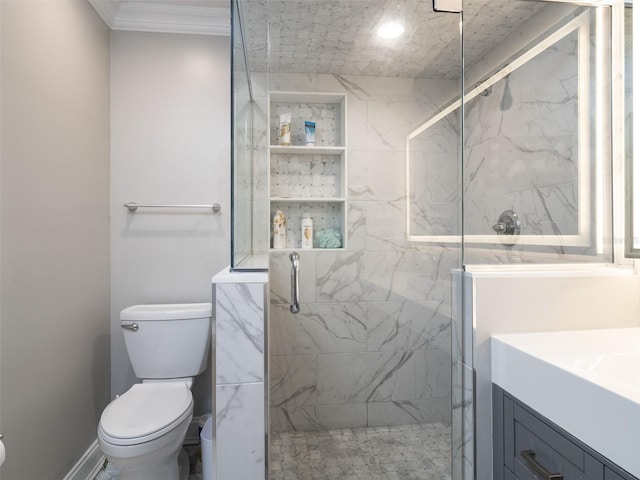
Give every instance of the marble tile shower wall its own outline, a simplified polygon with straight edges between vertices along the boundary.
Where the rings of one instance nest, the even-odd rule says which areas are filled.
[[[465,110],[465,234],[490,235],[500,213],[509,208],[517,212],[522,220],[523,235],[574,235],[578,233],[578,121],[579,104],[578,89],[578,33],[574,31],[468,103]]]
[[[410,189],[410,208],[411,234],[419,236],[448,235],[458,235],[460,231],[460,203],[462,196],[460,185],[461,181],[461,163],[459,159],[459,139],[460,135],[459,118],[459,108],[441,119],[410,140],[409,145],[410,169],[409,173]]]
[[[407,241],[406,232],[404,155],[406,136],[456,93],[457,81],[360,76],[289,74],[270,74],[270,89],[276,91],[346,92],[348,96],[348,249],[343,251],[301,252],[301,313],[296,315],[289,314],[290,288],[290,264],[287,252],[271,252],[270,275],[271,310],[270,326],[271,428],[275,431],[357,427],[439,422],[450,423],[451,373],[451,300],[450,269],[457,265],[459,253],[455,248],[418,248]]]

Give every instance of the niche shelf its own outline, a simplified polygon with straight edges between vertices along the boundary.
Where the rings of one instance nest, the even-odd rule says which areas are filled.
[[[346,149],[345,147],[325,146],[286,146],[272,145],[270,148],[270,154],[289,154],[312,155],[341,155]]]
[[[276,210],[282,210],[287,218],[287,249],[301,249],[301,221],[304,213],[310,213],[314,223],[314,233],[329,228],[339,231],[342,238],[342,250],[347,246],[347,150],[346,139],[347,101],[346,94],[298,92],[269,92],[269,127],[270,143],[269,152],[270,172],[269,176],[270,216],[271,221]],[[279,114],[291,112],[291,146],[278,145]],[[315,146],[305,146],[304,120],[316,121]],[[335,250],[331,249],[313,248],[318,251]],[[272,229],[272,221],[268,222]]]

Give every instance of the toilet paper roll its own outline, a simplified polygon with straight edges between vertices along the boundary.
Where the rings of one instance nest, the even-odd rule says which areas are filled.
[[[0,442],[0,467],[4,462],[6,457],[6,453],[4,444],[1,439]]]

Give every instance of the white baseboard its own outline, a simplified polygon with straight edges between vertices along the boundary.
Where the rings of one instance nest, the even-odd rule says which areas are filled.
[[[99,448],[97,438],[90,446],[80,459],[62,480],[94,480],[104,463],[105,457]],[[186,445],[199,444],[199,428],[198,418],[191,421],[184,444]]]
[[[93,480],[97,475],[103,465],[105,457],[104,456],[99,448],[97,438],[90,446],[80,459],[63,479],[64,480]]]

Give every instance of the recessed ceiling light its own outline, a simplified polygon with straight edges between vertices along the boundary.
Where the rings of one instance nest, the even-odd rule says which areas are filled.
[[[396,38],[403,34],[405,30],[403,25],[397,22],[393,21],[389,21],[382,24],[376,31],[377,35],[383,38],[387,39]]]

